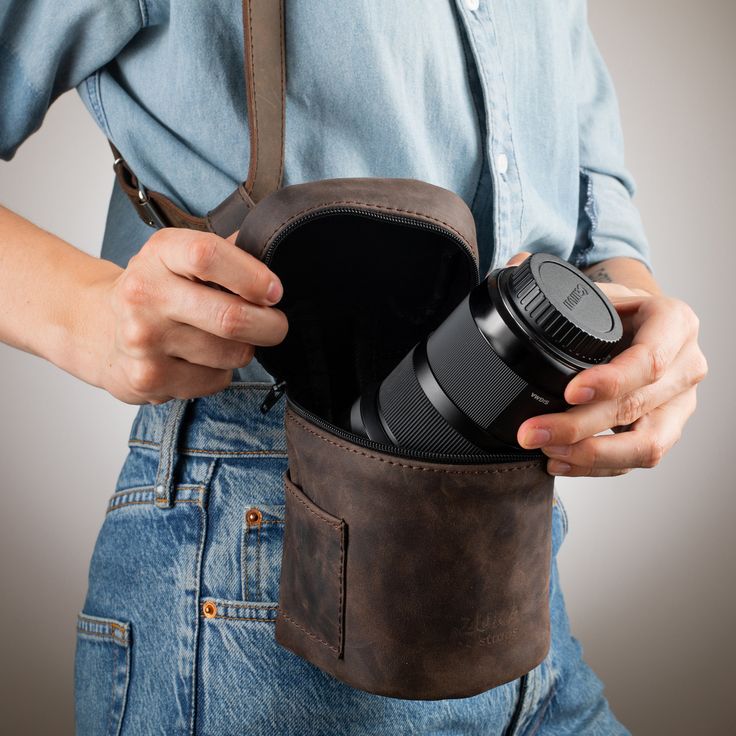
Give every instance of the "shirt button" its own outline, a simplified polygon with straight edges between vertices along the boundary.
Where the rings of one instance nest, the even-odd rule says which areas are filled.
[[[504,175],[508,170],[508,165],[509,163],[507,155],[502,153],[496,157],[496,167],[497,171],[500,175]]]
[[[474,11],[478,9],[480,2],[480,0],[465,0],[467,8],[472,11]]]

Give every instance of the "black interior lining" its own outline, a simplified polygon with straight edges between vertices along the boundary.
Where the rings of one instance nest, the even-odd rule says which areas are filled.
[[[421,227],[389,222],[360,215],[335,214],[311,220],[290,232],[273,253],[269,267],[281,277],[285,293],[278,307],[286,313],[290,330],[281,345],[258,349],[257,357],[271,374],[287,382],[287,394],[300,405],[328,421],[349,429],[348,414],[351,403],[366,387],[384,378],[414,345],[437,326],[477,282],[471,253],[449,236]]]

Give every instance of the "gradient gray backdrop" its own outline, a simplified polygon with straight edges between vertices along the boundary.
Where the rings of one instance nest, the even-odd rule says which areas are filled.
[[[736,289],[734,235],[736,203],[734,130],[735,100],[733,34],[736,25],[736,4],[731,0],[590,0],[591,21],[618,88],[627,139],[627,159],[639,186],[638,202],[652,243],[657,275],[667,291],[690,302],[702,319],[702,342],[712,371],[699,390],[700,405],[682,440],[657,470],[638,470],[622,478],[562,480],[559,485],[571,519],[571,529],[559,562],[574,630],[583,643],[587,658],[604,680],[613,709],[635,734],[681,736],[727,733],[732,728],[736,608],[733,566],[736,561],[734,479],[734,328]],[[2,484],[0,523],[1,642],[0,717],[4,733],[57,734],[72,732],[72,674],[75,616],[84,599],[88,559],[124,454],[133,409],[28,355],[0,346],[0,457]],[[0,164],[0,201],[87,251],[98,253],[111,179],[110,156],[103,138],[73,92],[53,105],[42,131],[26,143],[11,164]]]

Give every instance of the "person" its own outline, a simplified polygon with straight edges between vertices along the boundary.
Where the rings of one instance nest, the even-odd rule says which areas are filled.
[[[599,679],[587,665],[570,630],[556,568],[551,579],[552,643],[548,657],[526,677],[466,699],[422,702],[385,698],[349,688],[279,646],[273,638],[283,526],[283,401],[264,416],[257,410],[273,379],[253,357],[254,346],[278,344],[289,327],[278,305],[283,286],[264,264],[214,234],[172,227],[152,230],[141,222],[117,185],[111,197],[101,259],[87,255],[7,209],[0,209],[0,338],[140,408],[131,430],[130,447],[92,557],[87,598],[79,618],[75,672],[77,733],[316,734],[457,733],[478,734],[626,734],[609,708]],[[585,0],[501,4],[480,0],[325,0],[285,4],[287,85],[284,185],[333,177],[390,176],[422,179],[454,191],[466,201],[476,220],[482,273],[534,251],[552,251],[582,268],[603,286],[622,316],[631,345],[610,363],[581,372],[565,390],[570,411],[528,419],[519,429],[520,445],[545,451],[550,474],[569,476],[609,476],[656,465],[678,439],[696,403],[696,387],[708,368],[698,344],[698,320],[686,302],[663,294],[653,274],[647,241],[633,200],[634,184],[625,164],[615,91],[589,29]],[[4,0],[0,15],[0,153],[5,160],[40,126],[53,99],[75,86],[97,122],[147,188],[164,193],[192,214],[202,215],[232,192],[248,170],[248,138],[240,2],[172,0]],[[555,555],[568,527],[559,499],[552,514]],[[164,485],[173,505],[163,510],[154,499]],[[183,411],[169,411],[173,398],[190,400]]]

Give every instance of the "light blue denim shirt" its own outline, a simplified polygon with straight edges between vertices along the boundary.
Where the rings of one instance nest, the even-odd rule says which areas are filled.
[[[634,257],[651,267],[645,235],[632,198],[635,186],[624,164],[620,118],[612,83],[588,27],[585,0],[322,0],[314,2],[285,1],[287,83],[284,185],[324,178],[362,176],[418,178],[452,190],[465,200],[476,216],[482,272],[501,264],[517,250],[550,251],[583,267],[614,256]],[[10,158],[23,140],[41,125],[48,106],[64,91],[75,86],[103,131],[121,151],[146,187],[164,193],[193,213],[203,214],[222,200],[246,177],[249,156],[240,0],[0,0],[0,156]],[[123,265],[151,234],[118,192],[113,194],[102,254]]]

